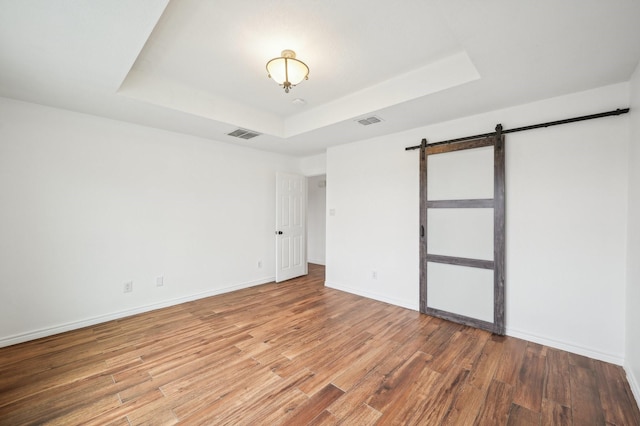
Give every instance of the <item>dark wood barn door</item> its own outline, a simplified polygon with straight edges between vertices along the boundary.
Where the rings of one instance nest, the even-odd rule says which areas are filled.
[[[504,138],[499,125],[494,136],[429,146],[423,139],[420,156],[420,309],[423,313],[501,334],[505,333],[505,282],[504,278],[505,260],[505,171]]]

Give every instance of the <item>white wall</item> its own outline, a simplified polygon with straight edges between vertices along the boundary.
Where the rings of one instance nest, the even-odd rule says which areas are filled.
[[[625,294],[629,117],[619,116],[506,135],[507,206],[506,317],[508,334],[604,360],[621,364],[624,358],[625,326]],[[492,131],[498,122],[506,129],[614,109],[627,106],[629,85],[625,83],[525,105],[332,148],[327,152],[327,209],[336,211],[327,221],[326,285],[418,310],[418,224],[419,210],[418,151],[404,151],[405,146],[417,145],[424,136],[431,142]]]
[[[640,63],[631,79],[631,92],[630,113],[631,131],[629,161],[629,206],[628,221],[629,225],[627,263],[627,272],[626,323],[627,327],[626,340],[625,367],[629,381],[634,392],[636,400],[640,402],[640,219],[640,169]]]
[[[417,234],[419,213],[418,208],[418,158],[415,153],[405,152],[403,147],[416,143],[416,137],[405,133],[330,148],[327,153],[327,188],[326,285],[412,309],[418,310],[418,243]]]
[[[319,154],[299,159],[299,166],[301,173],[307,176],[315,176],[323,174],[326,174],[326,153]]]
[[[274,275],[275,174],[277,170],[299,172],[298,160],[198,138],[56,109],[0,98],[0,346],[195,298],[271,281]],[[133,280],[133,293],[124,294],[122,284]],[[156,287],[156,276],[164,276],[164,287]]]
[[[316,264],[325,265],[325,250],[326,220],[326,175],[313,176],[308,178],[308,193],[307,219],[308,234],[307,232],[308,262]]]

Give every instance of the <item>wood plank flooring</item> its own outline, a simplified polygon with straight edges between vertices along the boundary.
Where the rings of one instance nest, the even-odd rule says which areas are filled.
[[[274,283],[212,297],[14,346],[0,349],[0,424],[121,425],[155,424],[310,425],[441,425],[640,425],[640,415],[621,367],[513,338],[502,337],[324,287],[324,268],[311,264],[309,276],[278,284]]]

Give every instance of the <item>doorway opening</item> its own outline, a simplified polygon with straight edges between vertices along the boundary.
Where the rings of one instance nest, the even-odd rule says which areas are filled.
[[[308,191],[307,210],[307,254],[308,263],[322,265],[326,265],[326,174],[313,176],[307,178]]]

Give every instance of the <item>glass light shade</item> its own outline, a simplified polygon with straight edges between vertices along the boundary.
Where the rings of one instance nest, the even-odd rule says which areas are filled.
[[[296,59],[294,51],[286,50],[281,53],[282,56],[271,60],[267,63],[266,67],[270,77],[280,85],[284,87],[286,92],[289,92],[289,88],[296,85],[305,79],[308,79],[309,69],[306,64]]]

